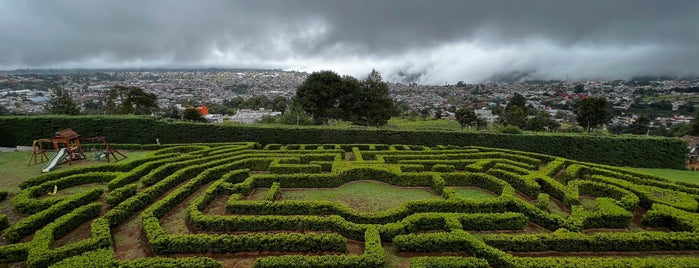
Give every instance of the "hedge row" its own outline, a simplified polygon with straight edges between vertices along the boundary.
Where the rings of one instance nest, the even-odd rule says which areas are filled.
[[[512,267],[521,267],[572,268],[607,267],[611,268],[624,267],[638,267],[642,268],[661,267],[677,268],[692,267],[699,267],[699,258],[693,257],[626,257],[622,258],[616,257],[538,257],[536,258],[514,258]]]
[[[111,225],[115,225],[121,223],[137,211],[143,209],[149,204],[153,202],[156,198],[177,185],[190,178],[194,177],[198,174],[209,174],[227,168],[231,170],[243,168],[253,162],[257,159],[251,159],[232,161],[230,157],[211,162],[187,167],[178,170],[151,186],[131,197],[125,200],[104,215],[109,219]],[[217,166],[221,166],[217,169],[215,167],[212,171],[206,170]]]
[[[639,204],[640,200],[637,196],[630,191],[610,184],[606,184],[593,181],[574,180],[568,183],[568,189],[566,195],[563,200],[564,204],[568,207],[580,204],[580,195],[586,195],[596,197],[608,197],[616,199],[618,205],[629,211],[634,211]]]
[[[108,193],[105,198],[105,202],[111,206],[115,206],[128,198],[134,196],[137,192],[138,184],[134,183],[116,189]]]
[[[364,239],[365,243],[364,252],[362,255],[337,255],[315,256],[289,255],[258,258],[252,266],[256,268],[281,268],[304,267],[346,267],[369,268],[375,268],[384,267],[386,260],[386,254],[382,246],[379,232],[373,225],[366,230]]]
[[[129,261],[116,261],[114,258],[114,253],[112,249],[107,248],[105,249],[99,249],[83,253],[83,254],[65,259],[53,264],[48,267],[55,268],[72,268],[76,267],[89,268],[101,268],[105,267],[122,268],[159,268],[182,267],[215,268],[222,267],[221,263],[207,257],[184,257],[176,258],[154,257],[145,258]]]
[[[567,180],[575,179],[576,176],[581,177],[595,175],[601,175],[627,181],[638,185],[655,187],[674,190],[691,194],[699,195],[699,184],[683,183],[671,181],[667,179],[651,175],[635,172],[620,168],[611,166],[600,165],[592,163],[581,163],[577,164],[572,164],[571,166],[563,178]]]
[[[56,219],[63,215],[68,211],[70,211],[85,205],[98,197],[103,193],[103,189],[94,189],[87,192],[76,194],[66,198],[60,202],[44,210],[24,218],[4,231],[3,236],[6,240],[14,243],[18,241],[23,237],[32,233],[45,225],[49,224],[56,221]]]
[[[596,198],[597,205],[594,210],[590,211],[581,206],[573,206],[572,209],[571,214],[567,219],[567,227],[574,230],[581,230],[595,228],[625,228],[629,226],[633,216],[632,212],[630,212],[616,204],[614,199],[604,197]]]
[[[101,205],[97,203],[93,203],[77,209],[57,219],[40,230],[36,232],[33,239],[30,244],[26,263],[28,267],[47,267],[51,264],[63,259],[100,248],[110,248],[112,243],[109,225],[105,219],[98,219],[93,221],[91,227],[92,237],[51,250],[51,246],[55,240],[63,236],[83,223],[98,216],[101,210]]]
[[[447,256],[443,257],[416,257],[410,258],[410,267],[413,268],[486,268],[490,267],[486,260],[472,257],[450,257]]]
[[[128,172],[141,165],[149,162],[176,156],[176,154],[165,154],[167,155],[153,156],[143,159],[133,160],[125,163],[123,162],[82,167],[77,167],[69,169],[55,171],[27,179],[19,184],[19,189],[25,189],[32,186],[36,186],[47,182],[60,179],[67,176],[95,172]]]
[[[589,178],[594,181],[596,181],[613,185],[626,189],[638,196],[640,201],[638,204],[648,209],[653,204],[657,203],[664,204],[689,211],[697,211],[699,208],[699,202],[692,195],[682,192],[650,186],[638,185],[624,180],[598,175],[594,175]]]
[[[204,171],[199,175],[154,204],[144,212],[142,217],[144,229],[154,252],[159,254],[166,253],[188,253],[217,252],[262,251],[270,250],[279,251],[337,251],[342,252],[346,250],[346,240],[340,236],[332,234],[315,234],[311,235],[295,234],[256,234],[234,235],[167,235],[158,222],[158,218],[195,191],[203,184],[219,178],[230,171],[241,168],[247,160],[241,160],[236,162],[220,165]]]
[[[175,154],[171,155],[161,155],[161,157],[153,158],[151,158],[151,161],[147,162],[119,175],[118,177],[111,181],[107,185],[109,190],[113,190],[131,183],[138,181],[142,177],[148,174],[153,170],[159,167],[168,163],[178,162],[183,161],[190,160],[194,157],[190,155],[184,155],[178,156]],[[162,157],[163,156],[169,156],[167,157]]]
[[[699,214],[685,211],[669,206],[661,204],[653,204],[650,210],[649,209],[642,219],[642,224],[653,227],[667,227],[674,231],[690,231],[699,232]]]
[[[40,185],[27,188],[16,195],[12,200],[13,206],[20,212],[29,214],[38,212],[64,200],[69,197],[54,197],[38,199],[37,198],[45,195],[55,189],[61,190],[67,188],[90,183],[104,182],[108,182],[116,177],[116,173],[109,173],[91,172],[89,173],[72,175],[53,181],[48,181]]]
[[[437,233],[398,235],[393,240],[393,244],[396,250],[400,251],[415,252],[465,252],[474,257],[486,259],[491,266],[498,267],[511,267],[514,261],[514,257],[500,250],[488,245],[464,231],[455,230],[450,232]]]
[[[281,187],[280,183],[276,182],[270,187],[270,188],[265,198],[265,200],[270,201],[275,201],[280,198],[281,194],[280,187],[281,189]]]
[[[482,237],[483,241],[489,245],[504,251],[531,252],[553,251],[566,252],[589,252],[618,251],[646,251],[669,250],[699,250],[699,233],[693,232],[625,232],[611,233],[607,232],[597,233],[587,235],[577,232],[572,232],[565,229],[560,229],[550,234],[490,234]]]
[[[466,145],[501,148],[554,155],[576,160],[622,166],[677,168],[683,168],[686,160],[686,143],[678,139],[630,136],[597,136],[550,134],[524,134],[516,135],[496,133],[468,133],[452,131],[406,131],[363,129],[330,129],[326,127],[271,126],[215,124],[200,124],[188,122],[171,122],[150,117],[120,116],[5,116],[0,118],[0,146],[30,145],[34,139],[53,136],[55,131],[69,127],[86,137],[103,136],[113,143],[128,143],[147,144],[154,143],[157,138],[165,144],[178,143],[254,141],[264,144],[292,144],[303,143],[326,144],[376,143],[381,144],[410,144],[430,146],[441,144]],[[139,131],[139,135],[133,135],[129,129]]]

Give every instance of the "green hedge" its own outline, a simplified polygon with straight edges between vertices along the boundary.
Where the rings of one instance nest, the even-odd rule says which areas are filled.
[[[76,194],[66,198],[62,201],[40,212],[31,215],[21,220],[4,231],[3,236],[5,239],[13,243],[19,241],[22,237],[30,234],[42,227],[52,222],[67,212],[80,207],[99,197],[103,193],[103,189],[94,189],[84,193]]]
[[[100,248],[109,248],[112,242],[110,232],[109,223],[104,219],[98,219],[93,221],[91,227],[92,237],[54,249],[50,249],[55,240],[63,236],[83,223],[99,215],[102,206],[96,202],[88,205],[81,207],[57,219],[35,233],[34,237],[28,249],[27,267],[46,267],[60,260]]]
[[[322,267],[326,268],[341,267],[372,268],[377,268],[384,267],[386,260],[386,254],[382,246],[379,231],[373,226],[368,228],[363,239],[365,242],[364,253],[361,255],[336,255],[314,256],[290,255],[258,258],[252,266],[256,268],[279,268],[312,267]]]
[[[457,230],[452,232],[436,233],[399,235],[394,238],[393,243],[395,249],[401,252],[465,252],[474,257],[486,259],[491,266],[498,267],[511,267],[515,258],[505,252],[488,245],[464,231]]]
[[[76,267],[87,268],[100,268],[104,267],[125,268],[161,268],[184,267],[211,268],[221,268],[222,264],[208,257],[183,257],[177,258],[151,257],[128,261],[116,261],[114,258],[114,253],[112,249],[99,249],[87,252],[80,255],[68,258],[53,264],[48,267],[55,268],[72,268]]]
[[[0,116],[0,146],[30,145],[34,139],[50,137],[59,129],[71,128],[85,137],[104,136],[111,143],[153,144],[157,138],[165,144],[178,143],[254,141],[264,144],[295,144],[299,143],[332,144],[370,143],[385,144],[409,144],[435,146],[440,144],[469,145],[510,149],[552,155],[583,161],[625,166],[668,168],[684,168],[686,157],[686,143],[678,139],[631,136],[589,136],[574,134],[531,134],[511,135],[498,133],[442,131],[407,131],[364,129],[337,129],[324,127],[274,126],[217,124],[200,124],[188,122],[174,122],[147,117],[127,116]],[[133,135],[133,130],[138,131],[138,135]]]
[[[653,227],[667,227],[674,231],[690,231],[699,232],[699,214],[685,211],[669,206],[661,204],[653,204],[651,209],[643,216],[642,221],[643,224]]]
[[[556,251],[563,252],[583,252],[590,251],[594,252],[613,251],[646,251],[669,250],[699,250],[699,233],[685,232],[629,232],[584,234],[577,232],[571,232],[565,229],[560,229],[550,234],[490,234],[482,237],[483,241],[489,245],[505,251],[530,252]]]
[[[653,267],[674,268],[699,267],[699,258],[693,257],[626,257],[622,258],[616,257],[539,257],[535,258],[515,258],[512,267],[561,268],[585,268],[594,267],[607,268],[628,267],[649,268]]]
[[[486,260],[472,257],[450,257],[447,256],[443,257],[416,257],[410,258],[410,267],[413,268],[486,268],[490,267]]]
[[[616,204],[614,199],[603,197],[596,198],[597,206],[594,210],[590,211],[581,206],[573,206],[572,208],[571,215],[566,219],[569,229],[578,230],[596,228],[627,228],[631,222],[633,216],[632,212],[628,211]]]

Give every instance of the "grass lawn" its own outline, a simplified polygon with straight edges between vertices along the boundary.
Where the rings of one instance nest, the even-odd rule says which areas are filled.
[[[18,152],[4,152],[0,153],[0,190],[4,190],[13,193],[17,193],[21,190],[16,186],[23,181],[32,177],[42,174],[41,169],[47,162],[39,163],[35,165],[27,166],[32,153],[31,151],[20,151]],[[76,167],[100,164],[107,164],[106,161],[100,162],[95,161],[90,157],[94,157],[94,153],[87,153],[88,159],[78,161],[74,161],[72,165],[65,163],[58,166],[56,170],[62,170]],[[129,157],[122,160],[120,155],[119,162],[128,161],[145,158],[150,151],[119,151]],[[47,152],[48,157],[53,156],[53,152]]]
[[[282,189],[281,200],[319,200],[334,201],[348,206],[360,212],[375,212],[384,211],[398,206],[406,202],[410,201],[430,199],[441,199],[441,196],[436,195],[426,188],[402,188],[378,182],[368,181],[360,181],[346,184],[337,188],[318,188],[296,189]],[[262,192],[266,193],[266,191],[257,191],[264,198]]]
[[[497,195],[493,193],[477,187],[452,187],[455,191],[456,196],[461,198],[473,200],[481,200],[489,198],[497,198],[498,196]]]
[[[409,118],[397,117],[392,117],[388,122],[388,124],[384,127],[385,129],[406,130],[442,130],[457,131],[461,131],[461,127],[458,122],[450,120],[423,119],[416,116],[414,120]]]
[[[693,183],[699,185],[699,171],[669,169],[638,168],[635,168],[627,167],[626,169],[642,173],[644,173],[661,177],[674,181],[680,182]]]

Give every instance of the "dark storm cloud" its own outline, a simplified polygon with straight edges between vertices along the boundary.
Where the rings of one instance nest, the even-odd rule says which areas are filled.
[[[20,1],[0,0],[0,68],[55,67],[181,67],[193,66],[268,67],[308,70],[329,69],[358,76],[376,67],[388,78],[418,77],[423,82],[479,81],[499,72],[526,71],[538,78],[626,78],[636,75],[699,74],[699,63],[695,60],[699,54],[699,1],[612,1],[604,0],[582,1],[417,1],[413,0],[355,1],[328,0],[228,1],[180,1],[68,0]]]

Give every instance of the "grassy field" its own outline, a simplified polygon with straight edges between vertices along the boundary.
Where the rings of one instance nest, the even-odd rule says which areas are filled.
[[[672,181],[691,183],[698,184],[699,186],[699,171],[682,170],[668,169],[663,169],[641,168],[626,168],[637,172],[644,173],[656,176],[666,178]]]
[[[360,181],[346,184],[340,187],[327,189],[321,188],[287,189],[282,189],[281,200],[320,200],[337,202],[348,206],[360,212],[375,212],[384,211],[398,206],[405,202],[418,200],[433,199],[440,199],[441,197],[426,189],[416,188],[402,188],[378,182],[368,181]],[[264,199],[267,191],[262,189],[258,189],[251,199],[256,200]]]
[[[0,190],[4,190],[13,193],[17,193],[21,190],[16,185],[27,179],[42,174],[41,169],[46,163],[46,161],[35,165],[27,166],[32,155],[31,151],[21,151],[17,152],[6,152],[0,153]],[[65,163],[58,166],[56,170],[67,169],[76,167],[100,164],[107,164],[106,161],[99,162],[89,158],[89,156],[94,154],[88,153],[88,158],[80,161],[74,161],[72,165]],[[122,161],[130,161],[145,158],[149,152],[145,151],[120,151],[128,157]],[[47,153],[50,158],[54,153]]]
[[[461,131],[461,127],[458,122],[450,120],[423,119],[416,116],[413,121],[409,118],[398,117],[394,117],[389,120],[387,125],[384,127],[385,129],[402,130],[440,130],[457,131]]]

